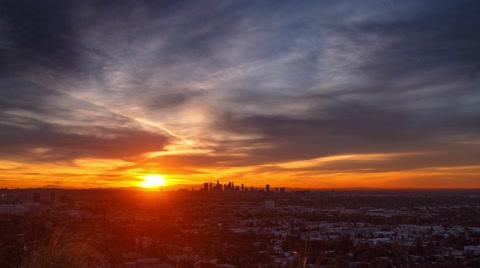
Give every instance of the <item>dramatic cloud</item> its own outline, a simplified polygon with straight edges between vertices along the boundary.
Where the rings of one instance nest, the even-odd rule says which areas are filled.
[[[122,185],[142,174],[161,173],[180,183],[199,183],[212,179],[241,180],[248,184],[260,185],[266,182],[301,187],[479,187],[475,173],[480,168],[480,42],[478,17],[480,6],[476,1],[427,2],[411,1],[373,1],[351,2],[317,1],[295,3],[287,1],[265,1],[258,3],[239,1],[7,1],[0,3],[0,157],[6,166],[2,180],[13,186],[17,178],[36,178],[34,185],[47,184],[45,177],[54,177],[65,184],[100,186]]]

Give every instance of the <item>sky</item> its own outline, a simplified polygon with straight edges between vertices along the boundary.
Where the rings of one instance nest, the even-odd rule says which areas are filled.
[[[0,187],[19,188],[53,185],[64,187],[126,187],[139,185],[148,174],[162,174],[170,184],[196,184],[234,181],[236,185],[311,188],[480,188],[480,5],[478,1],[357,0],[333,1],[131,1],[5,0],[0,2]]]

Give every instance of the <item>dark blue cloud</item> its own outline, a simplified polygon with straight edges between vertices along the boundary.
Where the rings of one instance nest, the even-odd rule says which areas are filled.
[[[477,18],[480,6],[476,1],[463,1],[432,3],[413,1],[377,1],[355,2],[319,1],[267,1],[258,3],[238,1],[4,1],[0,5],[0,123],[6,127],[1,138],[14,151],[16,146],[22,151],[45,143],[65,153],[63,145],[47,142],[48,137],[70,144],[76,139],[86,150],[73,146],[69,152],[79,150],[82,156],[130,156],[150,151],[136,143],[135,139],[145,139],[157,151],[171,144],[206,151],[209,155],[184,155],[184,162],[215,166],[234,165],[242,166],[310,159],[341,154],[432,152],[421,156],[408,155],[378,167],[381,171],[446,165],[449,153],[459,156],[469,144],[468,156],[478,152],[480,101],[479,83],[480,61],[480,25]],[[459,157],[455,165],[477,165],[478,161]],[[133,149],[124,154],[114,148],[120,142]],[[111,146],[100,146],[108,135]],[[163,157],[180,162],[180,155]],[[359,168],[357,164],[347,163],[344,167]],[[91,136],[96,130],[105,137]],[[82,131],[71,133],[72,126]]]

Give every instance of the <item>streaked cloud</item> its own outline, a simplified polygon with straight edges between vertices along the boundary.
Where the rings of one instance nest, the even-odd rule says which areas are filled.
[[[0,159],[10,167],[3,180],[13,182],[26,174],[37,174],[39,186],[50,176],[67,184],[108,186],[133,181],[143,173],[163,173],[179,182],[199,183],[216,178],[239,180],[258,185],[270,180],[278,184],[314,187],[359,187],[363,185],[379,187],[480,187],[474,176],[462,169],[479,165],[480,102],[479,25],[477,17],[480,5],[473,1],[430,3],[414,1],[374,1],[354,2],[314,1],[295,3],[284,1],[266,1],[259,3],[239,1],[52,1],[3,1],[0,6]],[[98,170],[83,176],[82,170]],[[28,172],[15,171],[18,167],[27,168]]]

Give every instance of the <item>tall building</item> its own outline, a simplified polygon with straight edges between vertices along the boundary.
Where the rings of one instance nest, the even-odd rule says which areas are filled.
[[[266,186],[266,192],[270,192],[270,186],[268,183]]]
[[[209,184],[208,183],[204,183],[204,191],[207,192],[209,191]]]

